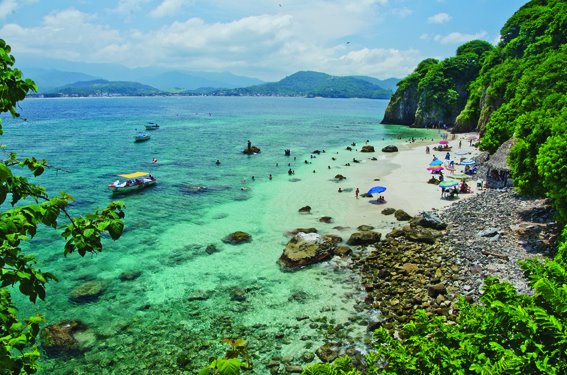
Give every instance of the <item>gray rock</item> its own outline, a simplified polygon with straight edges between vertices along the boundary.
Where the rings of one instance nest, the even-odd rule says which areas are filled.
[[[433,212],[423,212],[423,213],[413,218],[410,222],[410,224],[417,225],[428,228],[439,230],[443,230],[447,228],[447,223],[443,222],[441,218],[437,214]]]
[[[361,232],[356,232],[352,234],[346,244],[353,246],[357,246],[370,245],[380,241],[381,237],[381,233],[373,231],[359,231]]]
[[[478,233],[477,236],[482,237],[492,237],[497,235],[499,231],[498,230],[497,228],[491,227],[490,227]]]

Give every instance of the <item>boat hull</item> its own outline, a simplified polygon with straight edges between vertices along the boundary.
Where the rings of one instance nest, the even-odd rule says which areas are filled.
[[[157,184],[157,180],[152,180],[154,181],[149,181],[139,184],[132,185],[128,186],[115,186],[109,185],[109,189],[110,188],[113,195],[130,194],[128,193],[136,192],[155,185]]]

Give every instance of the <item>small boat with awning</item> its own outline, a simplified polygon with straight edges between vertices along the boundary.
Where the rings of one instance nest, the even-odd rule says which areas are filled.
[[[157,184],[157,179],[152,175],[148,172],[135,172],[131,173],[125,174],[120,174],[117,176],[124,178],[124,181],[117,180],[107,186],[112,190],[112,194],[123,194],[141,190],[150,186]]]

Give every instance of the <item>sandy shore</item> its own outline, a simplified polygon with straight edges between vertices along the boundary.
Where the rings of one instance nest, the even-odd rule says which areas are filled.
[[[376,153],[361,153],[360,149],[364,144],[357,144],[352,151],[344,150],[322,153],[313,158],[302,161],[301,172],[289,179],[300,178],[301,181],[291,184],[286,192],[278,197],[280,206],[286,206],[292,209],[290,219],[297,227],[314,226],[315,219],[324,216],[331,216],[335,227],[355,228],[363,224],[372,225],[379,229],[386,229],[398,223],[393,216],[385,216],[380,213],[385,208],[403,209],[412,216],[422,211],[437,210],[477,193],[476,181],[472,180],[468,183],[472,190],[472,194],[462,194],[452,200],[442,199],[439,186],[427,183],[431,176],[430,172],[426,170],[434,155],[441,159],[445,158],[445,152],[432,152],[426,155],[425,146],[432,147],[437,141],[421,140],[412,143],[400,140],[390,143],[397,146],[399,151],[395,153],[385,153],[375,144]],[[373,199],[360,197],[356,200],[355,193],[356,188],[360,188],[360,194],[367,192],[370,188],[377,185],[388,188],[383,194],[387,202],[383,204],[375,204],[376,194]],[[458,150],[458,142],[462,141],[462,149],[470,151],[470,155],[460,156],[451,153],[453,161],[459,161],[461,157],[468,158],[478,153],[477,149],[469,146],[468,133],[449,141],[454,151]],[[312,206],[312,218],[298,219],[296,210],[305,205]],[[338,182],[333,178],[339,174],[346,176],[345,180]],[[344,192],[338,192],[339,186]],[[353,163],[353,158],[359,161]],[[457,171],[463,168],[457,167]]]

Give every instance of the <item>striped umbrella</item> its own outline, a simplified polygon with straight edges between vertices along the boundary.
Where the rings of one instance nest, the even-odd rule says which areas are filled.
[[[441,166],[431,166],[427,168],[427,170],[432,171],[440,171],[445,169]]]
[[[439,187],[443,188],[447,188],[459,185],[459,181],[451,179],[446,179],[438,184]]]
[[[471,159],[467,159],[462,161],[459,163],[462,165],[468,166],[467,165],[469,166],[474,165],[477,163],[473,160]]]

